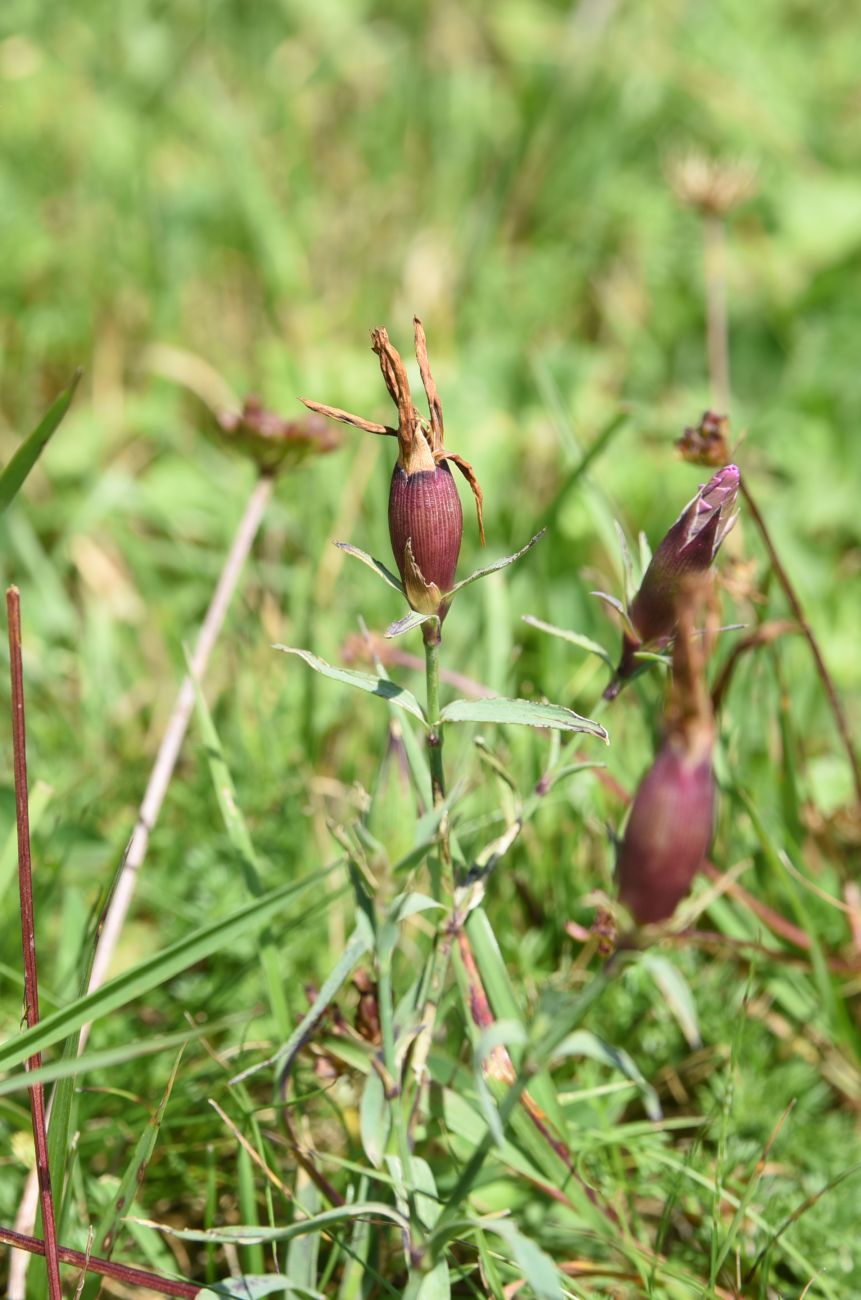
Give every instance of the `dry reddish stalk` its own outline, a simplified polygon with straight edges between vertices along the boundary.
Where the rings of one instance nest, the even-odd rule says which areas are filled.
[[[200,1285],[165,1278],[160,1275],[93,1256],[61,1245],[57,1249],[60,1262],[134,1286],[145,1287],[159,1294],[170,1296],[187,1297],[191,1300],[198,1295],[201,1289]],[[40,1239],[0,1227],[0,1241],[17,1249],[41,1256],[45,1254],[45,1243]]]
[[[20,596],[17,587],[10,587],[6,594],[10,656],[12,723],[22,938],[24,966],[26,1017],[28,1027],[33,1028],[39,1021],[38,983],[30,847],[23,674],[21,643]],[[55,1216],[48,1159],[44,1091],[43,1084],[36,1084],[29,1089],[40,1198],[44,1229],[49,1294],[52,1300],[62,1300]],[[41,1053],[35,1053],[26,1063],[26,1071],[41,1068]]]

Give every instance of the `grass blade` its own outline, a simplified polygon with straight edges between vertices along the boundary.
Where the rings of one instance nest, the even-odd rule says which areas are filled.
[[[0,473],[0,513],[4,512],[20,489],[33,468],[42,452],[67,413],[82,373],[79,369],[75,374],[68,388],[54,401],[37,427],[26,438]]]

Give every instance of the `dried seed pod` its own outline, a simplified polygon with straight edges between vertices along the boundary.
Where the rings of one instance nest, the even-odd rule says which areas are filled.
[[[389,505],[389,530],[394,555],[410,606],[420,613],[437,615],[441,623],[448,609],[447,595],[454,585],[463,527],[462,507],[448,462],[455,463],[466,478],[474,494],[482,544],[484,540],[482,493],[472,466],[460,456],[445,449],[442,407],[429,366],[425,333],[420,320],[415,318],[415,350],[431,416],[427,421],[414,406],[406,370],[385,329],[372,330],[372,348],[378,355],[385,383],[398,412],[397,428],[371,422],[342,410],[302,399],[310,409],[376,434],[398,437],[398,456],[391,482]],[[426,639],[438,639],[440,624],[428,623],[422,628]]]
[[[251,395],[246,398],[241,411],[221,411],[216,414],[217,425],[226,444],[250,457],[263,473],[272,474],[311,455],[328,453],[336,449],[340,440],[335,431],[317,416],[312,415],[300,420],[287,420],[264,407],[258,396]]]

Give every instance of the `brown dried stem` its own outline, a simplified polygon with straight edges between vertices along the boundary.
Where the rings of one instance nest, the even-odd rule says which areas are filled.
[[[762,624],[751,634],[737,642],[721,669],[712,691],[712,708],[717,716],[723,702],[736,667],[741,658],[751,650],[770,644],[781,636],[797,633],[801,630],[795,622],[788,620],[773,620]]]
[[[86,1271],[108,1277],[133,1286],[143,1287],[162,1295],[184,1297],[194,1300],[201,1290],[199,1285],[166,1278],[154,1273],[97,1257],[61,1245],[56,1248],[60,1262]],[[43,1256],[46,1249],[45,1244],[41,1239],[0,1227],[0,1242],[28,1253]]]
[[[713,404],[725,413],[729,410],[731,398],[730,381],[726,262],[726,234],[723,210],[703,210],[708,365]],[[850,764],[857,802],[861,805],[861,766],[853,745],[845,712],[815,635],[789,577],[781,562],[764,518],[745,480],[742,476],[740,488],[768,552],[772,567],[801,630],[808,642],[842,742]]]
[[[6,593],[10,657],[12,724],[22,939],[24,967],[26,1021],[30,1029],[39,1023],[38,983],[29,825],[25,713],[21,637],[20,596],[17,587],[10,587]],[[52,1300],[62,1300],[55,1216],[48,1157],[44,1088],[40,1082],[29,1089],[39,1191],[44,1229],[49,1294]],[[41,1068],[41,1052],[28,1058],[26,1069],[30,1071]]]
[[[833,715],[837,729],[850,764],[857,802],[861,805],[861,766],[853,745],[846,714],[815,634],[806,616],[790,579],[780,559],[764,518],[743,476],[741,480],[741,491],[764,542],[773,569],[801,631],[807,640]]]

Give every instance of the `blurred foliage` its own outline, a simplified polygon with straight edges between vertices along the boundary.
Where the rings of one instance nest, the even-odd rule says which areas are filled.
[[[406,353],[413,312],[424,318],[452,442],[475,464],[485,490],[489,559],[513,550],[549,520],[549,536],[517,566],[463,594],[447,621],[444,666],[506,692],[548,697],[588,713],[606,681],[601,663],[520,623],[527,612],[616,648],[617,634],[590,590],[623,591],[613,518],[655,543],[696,488],[698,472],[674,459],[671,441],[707,407],[701,221],[667,182],[672,159],[693,149],[755,168],[758,192],[728,218],[733,437],[855,724],[861,715],[858,598],[861,549],[858,328],[861,266],[857,13],[834,2],[559,0],[389,0],[122,0],[5,0],[0,18],[0,455],[3,463],[80,364],[86,371],[72,411],[0,527],[0,567],[22,589],[32,774],[52,788],[35,833],[44,996],[70,997],[78,982],[85,936],[122,852],[191,641],[253,478],[253,469],[203,437],[200,400],[251,392],[288,418],[302,395],[389,418],[367,330],[383,323]],[[377,783],[387,738],[381,706],[320,680],[269,648],[277,640],[335,659],[361,616],[378,631],[401,613],[394,595],[330,545],[343,537],[386,559],[389,446],[357,433],[337,453],[282,480],[205,687],[270,886],[337,856],[325,820],[348,821]],[[857,1025],[830,1020],[811,976],[765,962],[749,977],[784,1025],[751,1017],[740,1057],[726,1066],[746,980],[739,964],[679,952],[714,1057],[679,1106],[732,1114],[719,1175],[742,1180],[790,1099],[797,1098],[758,1206],[773,1225],[860,1157]],[[722,782],[746,790],[776,838],[834,895],[857,848],[849,773],[802,639],[742,660],[723,722]],[[553,795],[491,887],[488,907],[524,1004],[572,975],[568,917],[589,923],[588,890],[609,887],[618,804],[586,773]],[[246,897],[194,731],[152,845],[119,959],[126,966]],[[228,1076],[199,1051],[182,1070],[139,1205],[200,1222],[208,1143],[216,1143],[222,1209],[231,1204],[234,1141],[204,1103]],[[271,1035],[251,941],[96,1028],[97,1046],[182,1026],[181,1014],[246,1013],[249,1042]],[[117,1093],[83,1093],[71,1225],[79,1236],[102,1176],[118,1175],[170,1067],[161,1057],[100,1080]],[[683,1073],[690,1049],[638,967],[612,987],[599,1032],[629,1049],[647,1078]],[[857,1178],[813,1206],[786,1234],[847,1298],[861,1282]],[[648,764],[662,688],[652,673],[606,714],[609,772],[631,790]],[[724,550],[728,622],[785,613],[751,522],[743,520]],[[774,872],[742,806],[725,797],[714,857],[724,868],[752,858],[743,883],[795,920],[793,890]],[[349,906],[337,899],[324,920],[292,936],[283,963],[292,1012],[305,1010],[304,984],[324,977],[350,926]],[[495,791],[482,783],[467,738],[447,744],[452,777],[467,789],[459,835],[476,850],[499,830]],[[0,1220],[11,1223],[26,1168],[12,1137],[29,1124],[21,1098],[0,1101]],[[545,739],[488,733],[526,791],[543,770]],[[621,1147],[597,1159],[600,1176],[645,1198],[669,1195],[659,1162],[638,1183]],[[804,917],[835,950],[844,942],[844,917],[808,894]],[[622,411],[626,415],[586,473],[565,489],[583,454]],[[672,1246],[694,1261],[711,1226],[710,1193],[701,1189],[700,1237]],[[12,969],[17,938],[3,868],[3,956]],[[19,987],[4,967],[3,1028],[17,1028]],[[9,774],[0,790],[0,845],[15,821]],[[774,1286],[788,1296],[809,1280],[780,1262]],[[467,505],[463,574],[481,561]],[[122,1249],[154,1264],[158,1248],[141,1233]],[[606,1081],[605,1069],[578,1062],[578,1088]],[[837,1056],[854,1083],[841,1088],[825,1065]],[[533,1196],[524,1221],[540,1233],[541,1200]],[[747,914],[733,919],[739,933],[762,936]],[[9,736],[2,734],[3,773],[11,773]],[[422,676],[392,668],[418,691]],[[732,932],[727,910],[709,921]]]

